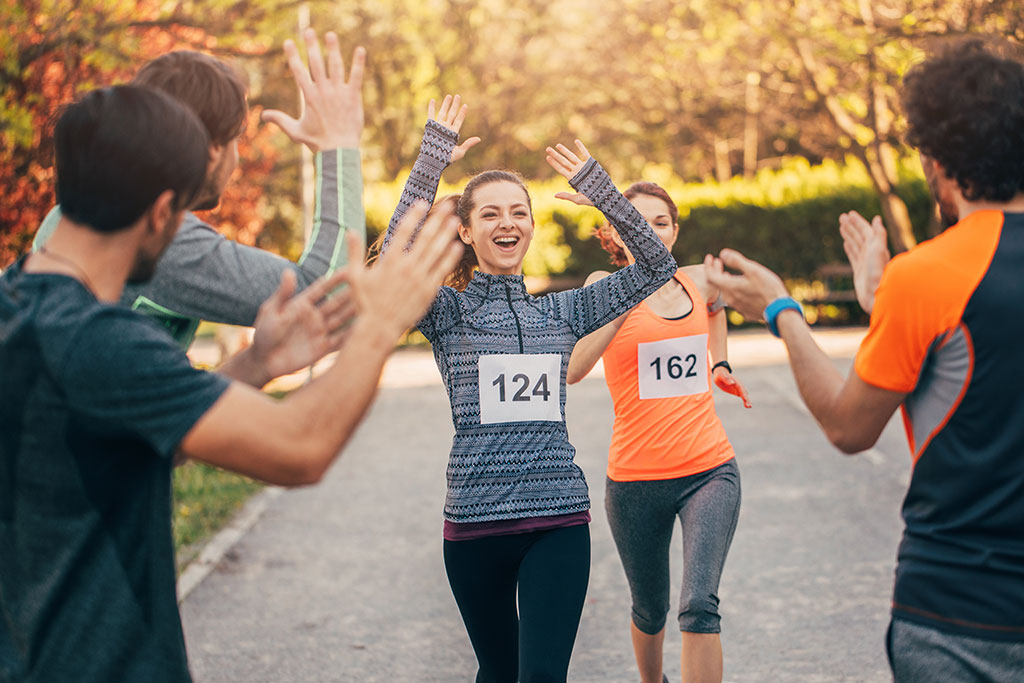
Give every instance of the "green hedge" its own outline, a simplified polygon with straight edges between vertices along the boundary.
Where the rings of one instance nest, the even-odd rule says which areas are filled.
[[[854,209],[868,217],[880,213],[880,204],[864,168],[855,160],[843,165],[831,162],[812,167],[803,159],[788,160],[781,169],[760,171],[754,179],[736,178],[726,183],[684,183],[663,166],[650,165],[641,177],[661,184],[679,205],[681,230],[673,253],[681,264],[695,263],[728,245],[763,263],[790,279],[810,281],[821,264],[845,260],[837,220],[840,213]],[[594,209],[576,206],[554,198],[553,194],[570,188],[560,179],[529,182],[537,231],[523,268],[527,275],[585,277],[590,271],[609,268],[607,257],[591,233],[602,217]],[[897,191],[907,204],[919,239],[925,239],[932,209],[926,183],[915,168],[916,161],[901,165],[901,183]],[[385,228],[400,193],[404,177],[397,183],[368,185],[366,195],[368,224],[371,234]],[[461,190],[461,185],[442,185],[438,196]],[[617,179],[620,189],[627,187],[633,179]]]

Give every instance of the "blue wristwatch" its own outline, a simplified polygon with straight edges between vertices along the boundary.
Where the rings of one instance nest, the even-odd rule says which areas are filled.
[[[803,313],[802,306],[792,297],[787,296],[777,298],[767,305],[764,311],[764,318],[771,333],[776,337],[780,336],[777,326],[777,317],[783,311],[790,309],[797,311],[803,318]]]

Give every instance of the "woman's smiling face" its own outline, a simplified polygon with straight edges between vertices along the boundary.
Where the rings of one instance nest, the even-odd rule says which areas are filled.
[[[523,259],[534,234],[534,223],[527,193],[520,185],[507,181],[495,181],[475,188],[472,198],[473,206],[469,215],[469,226],[461,225],[459,231],[462,241],[474,249],[481,271],[490,274],[521,274]]]

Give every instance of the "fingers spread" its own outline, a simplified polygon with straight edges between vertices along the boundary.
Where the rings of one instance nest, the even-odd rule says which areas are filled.
[[[289,67],[298,86],[307,100],[308,100],[314,90],[314,85],[308,70],[303,63],[297,47],[291,39],[285,41],[283,50],[286,56]]]
[[[353,55],[350,73],[349,74],[348,85],[357,91],[361,91],[365,71],[366,49],[361,46],[355,48]]]
[[[328,72],[328,78],[337,85],[344,83],[344,65],[337,36],[333,31],[326,33],[325,39],[327,50]]]
[[[314,82],[321,83],[327,80],[326,72],[320,47],[315,30],[311,28],[307,28],[304,33],[304,39],[307,51],[307,55],[309,63],[309,70]]]
[[[437,113],[437,122],[447,125],[448,114],[452,101],[452,96],[446,94]]]
[[[459,131],[464,121],[469,106],[464,104],[458,107],[454,120],[452,128],[457,132]],[[456,96],[456,100],[458,100],[460,96]]]

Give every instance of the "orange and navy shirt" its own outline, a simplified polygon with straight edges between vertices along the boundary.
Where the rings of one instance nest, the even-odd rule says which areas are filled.
[[[606,381],[613,401],[615,417],[607,474],[615,482],[672,479],[708,471],[734,458],[734,452],[715,410],[711,390],[707,346],[709,324],[706,305],[695,284],[681,269],[674,276],[693,302],[693,311],[680,319],[667,319],[657,316],[644,301],[633,309],[603,354]],[[671,374],[701,373],[697,393],[654,398],[644,397],[640,380],[641,346],[681,340],[688,340],[701,349],[692,360],[684,353],[675,361],[671,354],[644,356],[643,364],[657,363],[659,372],[666,378]]]
[[[906,527],[899,551],[893,600],[893,615],[945,631],[986,638],[1024,641],[1024,319],[1024,214],[983,211],[972,213],[941,235],[890,261],[879,286],[868,333],[855,359],[855,371],[865,383],[907,395],[902,410],[914,465],[902,512]]]

